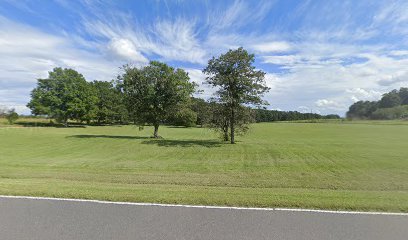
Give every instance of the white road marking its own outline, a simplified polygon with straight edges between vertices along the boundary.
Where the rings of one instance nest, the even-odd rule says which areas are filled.
[[[374,212],[352,211],[347,211],[325,210],[312,209],[282,208],[268,208],[246,207],[239,207],[217,206],[194,205],[176,204],[171,204],[149,203],[121,202],[106,201],[98,200],[81,199],[59,198],[43,197],[21,196],[14,196],[0,195],[0,198],[17,199],[45,200],[58,201],[80,202],[84,202],[106,204],[123,205],[146,206],[171,207],[197,208],[208,209],[219,209],[242,210],[269,211],[275,211],[298,212],[326,213],[333,214],[347,214],[370,215],[383,215],[404,216],[408,216],[408,213],[386,212]]]

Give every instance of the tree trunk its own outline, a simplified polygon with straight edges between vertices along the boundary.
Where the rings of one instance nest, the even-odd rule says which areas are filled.
[[[224,136],[223,134],[224,141],[229,141],[229,137],[228,133],[229,135],[228,130],[229,130],[228,126],[228,123],[227,121],[223,129],[223,132]]]
[[[154,133],[153,137],[155,138],[159,138],[158,132],[159,126],[160,125],[156,124],[154,126]]]
[[[235,144],[235,112],[233,107],[231,113],[230,125],[230,129],[231,131],[230,136],[231,144]]]

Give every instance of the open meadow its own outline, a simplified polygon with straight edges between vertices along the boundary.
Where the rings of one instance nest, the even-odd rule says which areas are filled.
[[[205,128],[159,127],[163,139],[151,139],[152,127],[147,127],[141,131],[135,126],[80,126],[67,128],[47,127],[9,127],[4,123],[0,128],[0,194],[92,199],[120,201],[240,206],[336,209],[408,212],[408,122],[399,121],[379,122],[346,122],[335,121],[324,123],[265,123],[253,124],[248,135],[239,138],[235,145],[221,143],[216,134]]]

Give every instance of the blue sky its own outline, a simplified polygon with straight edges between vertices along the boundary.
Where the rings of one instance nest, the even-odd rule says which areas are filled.
[[[62,0],[48,1],[0,0],[0,105],[16,108],[19,113],[30,113],[25,105],[29,100],[29,93],[36,83],[36,79],[47,77],[47,72],[58,66],[74,68],[85,76],[87,80],[112,80],[120,71],[119,67],[126,63],[142,66],[150,60],[164,61],[175,67],[185,68],[194,82],[202,83],[205,77],[201,71],[211,57],[240,46],[255,54],[257,67],[267,72],[266,81],[271,90],[264,98],[270,102],[269,109],[294,110],[303,112],[336,113],[343,115],[351,103],[360,100],[378,100],[385,91],[408,85],[408,1],[336,0],[297,1],[293,0],[269,1],[144,1]],[[202,97],[209,97],[213,90],[201,84],[205,92]]]

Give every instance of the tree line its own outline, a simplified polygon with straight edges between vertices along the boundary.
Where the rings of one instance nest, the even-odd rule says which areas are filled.
[[[255,114],[254,112],[255,121],[258,122],[263,122],[284,121],[305,120],[331,119],[338,119],[342,118],[339,115],[335,114],[323,115],[315,113],[303,113],[296,111],[280,111],[276,110],[258,109],[254,109]]]
[[[395,89],[387,93],[383,94],[381,99],[378,101],[359,101],[351,105],[347,114],[347,118],[354,119],[368,119],[381,120],[404,119],[408,119],[408,88],[400,88],[399,90]]]
[[[264,78],[266,73],[253,67],[255,56],[241,47],[227,52],[217,57],[212,57],[202,72],[207,75],[205,83],[217,90],[213,97],[208,100],[192,97],[197,90],[197,84],[191,81],[187,72],[179,68],[174,68],[164,63],[157,61],[151,61],[147,66],[137,67],[126,65],[122,67],[122,72],[113,81],[99,81],[87,82],[83,75],[72,69],[54,68],[45,79],[37,79],[37,86],[31,91],[31,100],[27,105],[34,115],[42,115],[54,119],[68,127],[69,121],[74,121],[98,124],[126,124],[131,123],[141,126],[150,125],[154,127],[153,138],[159,138],[159,127],[164,124],[183,126],[207,126],[219,132],[223,140],[235,143],[235,135],[244,133],[249,129],[249,124],[255,121],[296,120],[303,119],[306,115],[295,112],[287,113],[253,109],[269,103],[261,99],[263,94],[269,91]],[[319,114],[312,117],[320,118]]]

